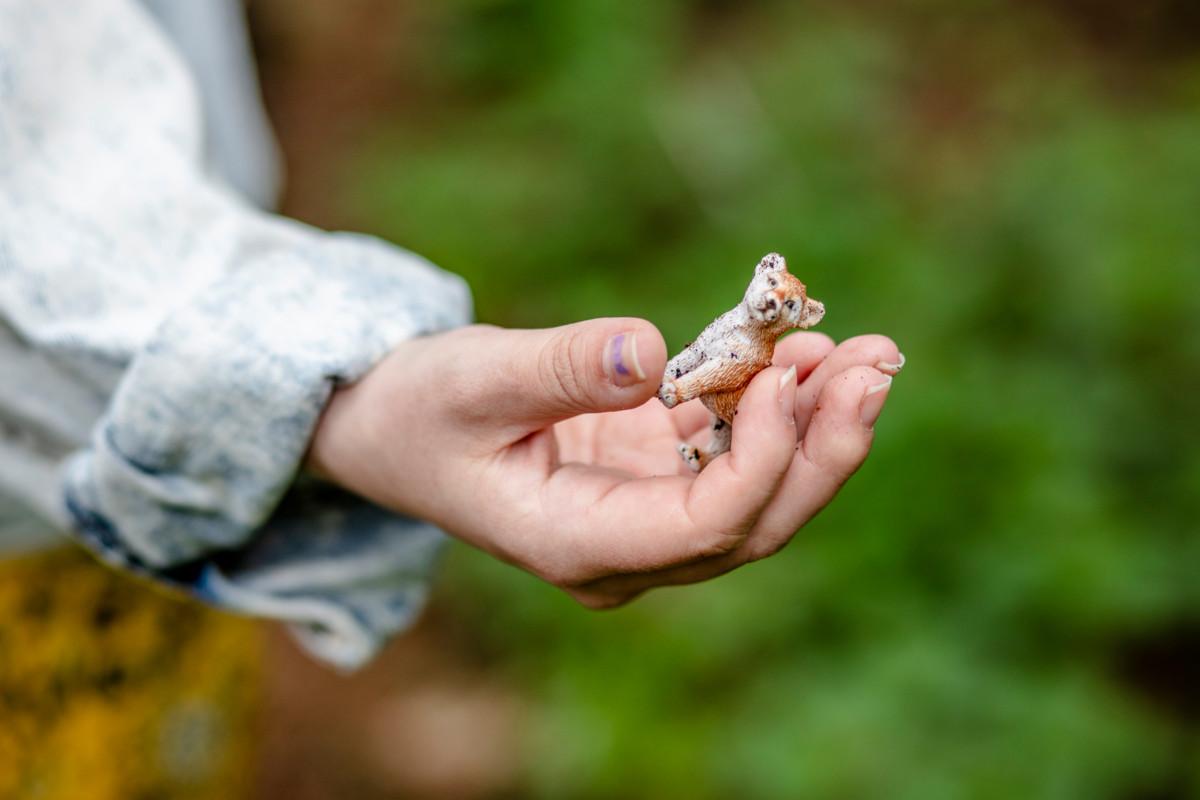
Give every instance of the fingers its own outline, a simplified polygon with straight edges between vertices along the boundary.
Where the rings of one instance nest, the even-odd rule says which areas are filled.
[[[818,402],[818,396],[825,385],[832,377],[856,366],[872,367],[886,374],[896,375],[903,366],[904,358],[893,341],[883,335],[863,335],[846,340],[833,349],[802,383],[796,399],[796,423],[803,436]]]
[[[656,328],[647,321],[633,318],[601,318],[545,330],[490,330],[461,353],[462,362],[456,371],[464,391],[485,410],[485,421],[505,427],[514,438],[577,414],[633,408],[647,400],[657,391],[666,361],[666,345]]]
[[[700,582],[720,575],[746,563],[775,553],[791,539],[794,533],[822,509],[866,458],[873,439],[873,427],[891,387],[891,377],[869,367],[855,367],[828,380],[819,397],[819,409],[814,416],[807,436],[796,451],[790,468],[744,544],[728,553],[693,563],[679,565],[648,574],[616,575],[599,580],[586,587],[579,600],[595,607],[618,604],[654,587]]]
[[[792,409],[797,388],[794,368],[771,367],[759,373],[749,385],[737,408],[730,453],[711,462],[695,480],[689,493],[687,507],[689,515],[700,525],[712,527],[738,535],[746,532],[774,492],[791,462],[797,438]]]
[[[874,435],[874,425],[890,392],[892,377],[872,367],[857,366],[838,374],[826,382],[819,395],[816,411],[779,491],[760,518],[745,556],[751,560],[764,557],[777,551],[805,524],[830,502],[844,483],[861,465],[869,453]]]
[[[797,369],[798,380],[803,381],[836,347],[834,340],[825,334],[810,332],[798,332],[785,337],[777,343],[773,360],[773,364],[785,367],[794,365]]]
[[[754,379],[739,405],[731,452],[716,459],[698,477],[666,476],[629,480],[628,476],[574,464],[565,464],[552,473],[541,498],[543,507],[576,510],[569,518],[558,517],[553,541],[541,542],[534,559],[538,573],[560,586],[577,587],[616,573],[643,574],[703,560],[732,551],[742,543],[790,464],[796,443],[795,427],[790,418],[796,387],[793,371],[770,367]]]
[[[695,480],[681,476],[629,480],[629,476],[569,464],[554,471],[546,485],[553,497],[543,497],[544,505],[576,509],[569,517],[560,519],[557,533],[540,554],[541,574],[587,604],[598,607],[617,604],[653,586],[704,580],[780,549],[795,531],[826,505],[867,456],[873,436],[873,425],[903,358],[889,338],[878,336],[857,337],[834,349],[826,337],[814,334],[782,341],[776,353],[780,361],[793,361],[792,370],[774,366],[756,376],[741,399],[730,452],[714,460]],[[613,383],[613,365],[627,350],[604,351],[640,320],[597,320],[566,329],[520,333],[539,335],[539,411],[523,418],[542,423],[583,411],[630,407],[654,395],[656,377],[638,359],[644,376]],[[565,385],[562,374],[600,376],[624,389],[641,384],[643,393],[635,398],[610,393],[610,387],[593,384]],[[546,377],[546,352],[551,361],[576,365]],[[655,330],[657,371],[665,364],[665,350]],[[599,339],[601,359],[581,369],[577,365],[593,352]],[[797,414],[809,429],[798,447]],[[797,387],[797,373],[805,369],[812,374]],[[624,331],[601,327],[616,322]]]
[[[800,522],[805,521],[828,502],[836,491],[861,465],[869,451],[874,434],[874,425],[892,384],[892,378],[873,368],[859,366],[837,375],[826,384],[819,397],[819,412],[815,414],[799,451],[800,464],[825,492],[807,492],[809,511]]]

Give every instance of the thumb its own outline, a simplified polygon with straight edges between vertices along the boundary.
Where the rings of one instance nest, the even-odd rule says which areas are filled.
[[[666,361],[666,345],[659,331],[649,321],[633,318],[600,318],[550,329],[506,331],[506,338],[510,337],[510,359],[493,372],[496,380],[491,411],[494,416],[532,430],[579,414],[632,408],[641,404],[654,395],[661,380]]]

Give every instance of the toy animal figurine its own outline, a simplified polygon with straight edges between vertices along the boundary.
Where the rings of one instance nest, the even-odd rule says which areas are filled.
[[[788,330],[809,328],[822,320],[825,310],[822,303],[806,296],[806,285],[788,272],[784,257],[771,252],[761,260],[741,302],[706,327],[697,339],[667,363],[658,397],[668,409],[698,396],[712,414],[711,440],[703,449],[683,442],[677,448],[691,470],[698,472],[719,455],[730,450],[733,420],[738,402],[753,377],[771,364],[777,339]]]

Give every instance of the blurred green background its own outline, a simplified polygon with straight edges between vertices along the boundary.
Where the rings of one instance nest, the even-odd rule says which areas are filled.
[[[703,586],[658,591],[617,612],[590,613],[539,581],[459,545],[449,557],[432,614],[436,640],[464,669],[502,686],[520,710],[511,728],[516,765],[469,791],[493,796],[665,798],[1200,798],[1200,178],[1200,10],[1194,2],[826,2],[458,0],[435,3],[251,4],[265,87],[293,175],[287,210],[319,224],[368,230],[411,248],[471,281],[482,322],[542,327],[599,315],[640,315],[657,323],[674,351],[739,297],[757,259],[777,249],[830,310],[820,329],[838,339],[869,331],[890,334],[909,358],[881,418],[873,455],[837,500],[780,555]]]

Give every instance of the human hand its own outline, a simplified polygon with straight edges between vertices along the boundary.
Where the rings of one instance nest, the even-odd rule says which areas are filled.
[[[773,366],[756,376],[740,402],[731,450],[696,475],[683,466],[675,448],[680,440],[707,436],[708,412],[696,401],[669,410],[654,398],[667,358],[664,340],[650,322],[608,317],[548,330],[512,330],[478,325],[403,343],[356,384],[336,390],[315,433],[307,464],[313,471],[387,508],[432,521],[449,533],[562,588],[587,607],[617,606],[656,586],[702,581],[776,552],[833,497],[870,451],[874,423],[904,358],[886,336],[860,336],[837,345],[820,333],[797,333],[780,341]]]

